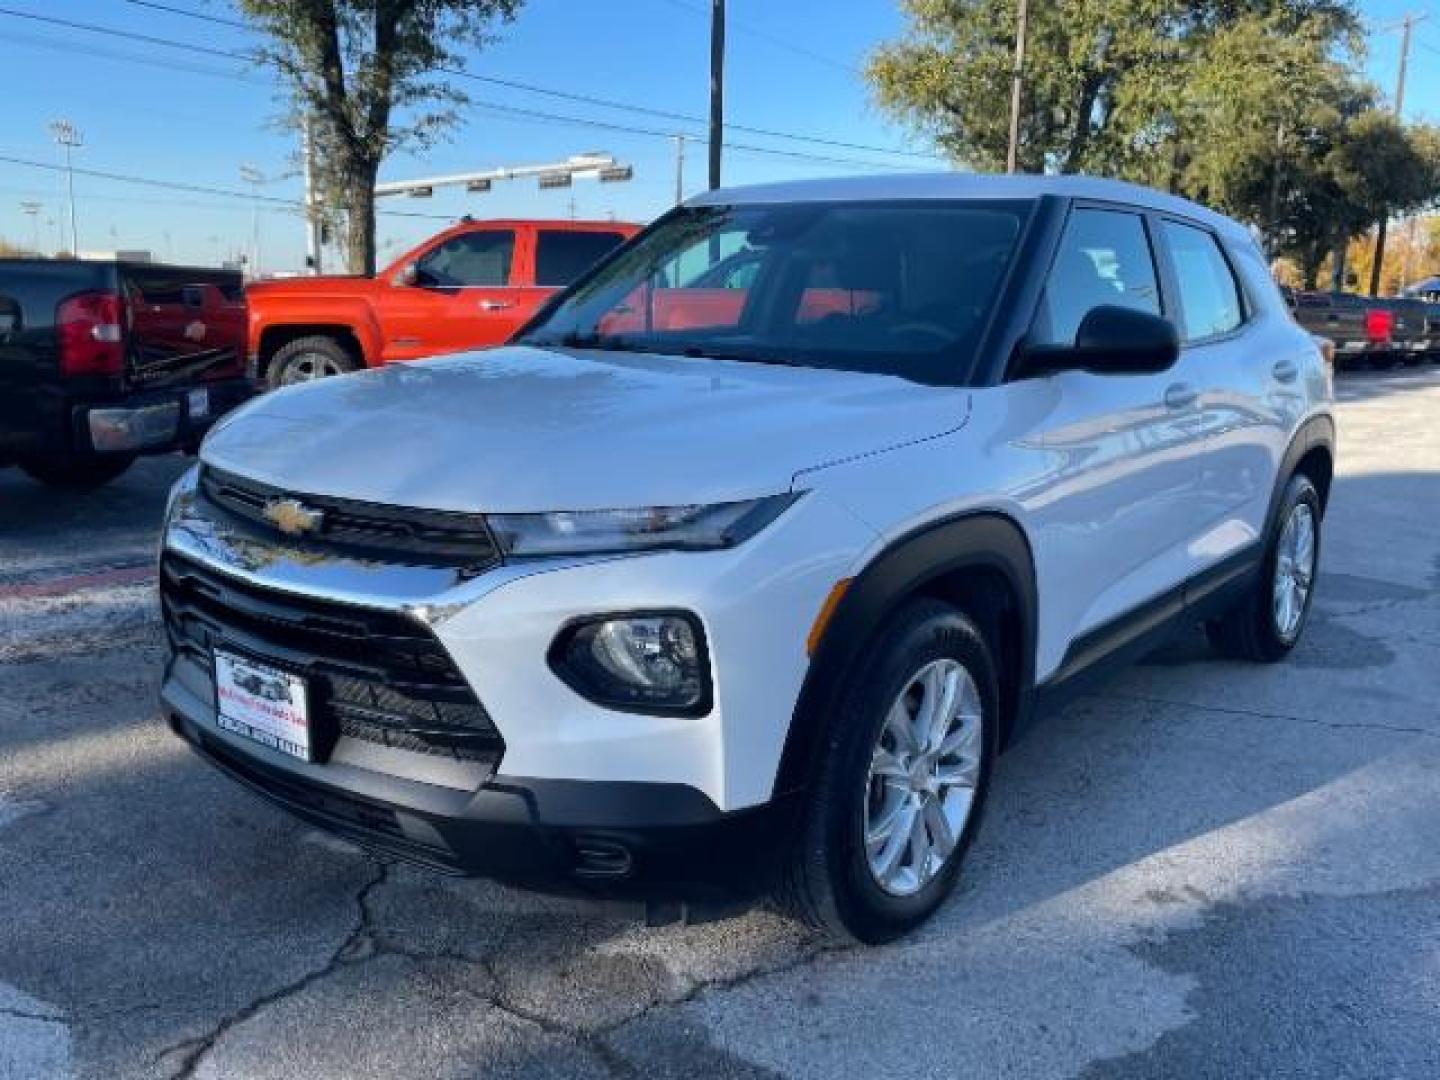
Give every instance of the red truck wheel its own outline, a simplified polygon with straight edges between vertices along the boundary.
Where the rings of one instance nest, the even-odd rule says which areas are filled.
[[[339,342],[329,336],[313,335],[293,340],[276,351],[267,369],[267,383],[271,389],[354,371],[360,367],[358,360]]]

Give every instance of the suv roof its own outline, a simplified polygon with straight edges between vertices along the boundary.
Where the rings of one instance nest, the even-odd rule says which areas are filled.
[[[688,200],[691,206],[820,201],[860,201],[906,199],[1030,199],[1048,196],[1120,202],[1200,220],[1228,236],[1249,241],[1249,232],[1240,224],[1197,203],[1128,182],[1077,175],[1052,176],[951,173],[921,173],[795,181],[719,189]]]

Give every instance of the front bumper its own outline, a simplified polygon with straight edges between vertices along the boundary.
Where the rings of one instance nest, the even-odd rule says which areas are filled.
[[[728,551],[506,564],[479,572],[349,557],[270,534],[219,509],[197,491],[193,472],[177,486],[162,559],[162,583],[175,580],[165,567],[183,566],[194,586],[161,594],[176,644],[160,696],[168,723],[213,765],[305,819],[384,852],[444,869],[541,887],[579,888],[611,895],[698,901],[745,899],[764,892],[791,840],[802,795],[774,790],[778,763],[806,665],[804,641],[815,611],[850,557],[841,529],[864,527],[820,500],[805,500],[834,547],[816,558],[813,535],[779,526]],[[546,655],[559,630],[577,616],[659,607],[678,607],[697,614],[709,639],[715,700],[706,716],[650,716],[610,711],[583,698],[550,670]],[[217,727],[210,649],[237,650],[314,679],[331,714],[318,761],[300,761]],[[375,670],[376,686],[397,687],[414,701],[438,699],[441,685],[467,687],[484,715],[467,722],[491,725],[478,752],[452,757],[345,727],[355,697],[337,697],[336,688],[360,666]],[[441,651],[421,665],[419,679],[386,665],[402,637],[405,653]],[[361,640],[332,650],[334,635],[357,623]],[[176,631],[176,617],[206,623],[203,634]],[[804,568],[777,575],[775,565]],[[394,700],[382,692],[371,705]]]
[[[794,795],[730,814],[721,813],[702,793],[683,785],[523,778],[494,775],[475,790],[457,790],[342,763],[310,764],[243,740],[215,726],[211,706],[168,676],[161,697],[170,728],[206,761],[262,797],[306,821],[377,852],[448,873],[480,876],[543,891],[578,892],[632,900],[669,900],[723,905],[755,899],[770,890],[794,832],[801,801]]]

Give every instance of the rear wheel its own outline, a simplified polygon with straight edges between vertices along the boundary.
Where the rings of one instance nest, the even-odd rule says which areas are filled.
[[[332,337],[321,335],[312,335],[291,341],[276,351],[267,368],[267,384],[272,389],[354,371],[360,367],[359,362],[343,344]]]
[[[901,608],[877,636],[871,653],[844,685],[798,843],[776,895],[780,905],[798,919],[835,937],[877,943],[903,934],[928,918],[954,888],[961,862],[977,828],[998,741],[999,716],[997,674],[989,647],[975,623],[963,613],[936,600],[918,599]]]
[[[1262,573],[1247,595],[1224,616],[1205,625],[1212,644],[1224,655],[1259,662],[1275,662],[1287,655],[1296,644],[1309,618],[1319,560],[1321,511],[1319,495],[1311,479],[1299,473],[1287,485],[1273,535],[1267,549]]]
[[[68,489],[88,489],[101,486],[120,476],[132,465],[135,459],[134,455],[110,455],[85,457],[61,457],[23,461],[19,463],[22,470],[33,479],[49,486]]]

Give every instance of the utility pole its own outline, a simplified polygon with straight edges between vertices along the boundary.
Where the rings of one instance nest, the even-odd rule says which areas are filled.
[[[1018,0],[1014,61],[1012,79],[1007,156],[1007,173],[1012,174],[1018,172],[1018,151],[1023,83],[1023,70],[1028,19],[1028,0]]]
[[[23,212],[31,218],[34,244],[34,251],[37,256],[41,254],[41,249],[39,219],[39,214],[43,205],[37,201],[23,201],[19,204]]]
[[[318,185],[315,167],[311,118],[307,112],[303,120],[302,131],[302,148],[306,229],[306,268],[308,273],[317,275],[322,273],[322,233],[321,210],[318,204]]]
[[[1397,120],[1401,120],[1402,116],[1409,52],[1414,24],[1429,16],[1408,13],[1401,19],[1401,43],[1394,104],[1394,110]],[[1381,280],[1389,214],[1382,214],[1377,229],[1374,256],[1369,285],[1369,295],[1374,296],[1378,295]]]
[[[67,189],[69,216],[71,256],[78,258],[79,246],[74,192],[73,151],[83,146],[83,140],[80,133],[73,123],[66,119],[58,119],[50,123],[49,129],[58,144],[64,147],[67,178]]]
[[[708,188],[714,190],[721,186],[721,162],[723,135],[723,77],[725,42],[725,0],[712,0],[710,76],[709,153]]]
[[[686,136],[682,134],[678,134],[673,137],[675,141],[675,193],[674,202],[678,207],[684,200],[684,147]]]
[[[247,163],[240,166],[239,172],[243,181],[252,186],[252,230],[253,236],[250,273],[252,280],[258,280],[260,276],[261,248],[260,199],[260,189],[265,180],[264,174],[255,166]]]

